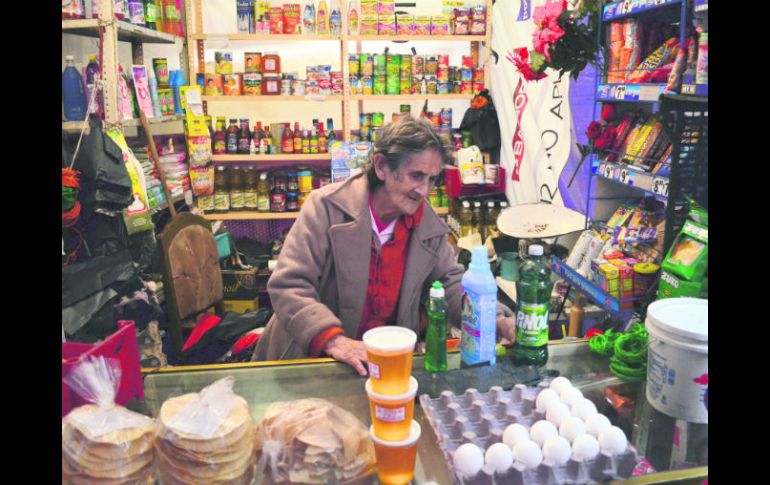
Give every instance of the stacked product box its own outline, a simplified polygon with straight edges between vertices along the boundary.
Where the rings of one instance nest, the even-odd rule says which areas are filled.
[[[358,25],[353,25],[351,34],[355,34],[355,27],[358,27],[358,34],[364,35],[486,35],[487,12],[486,7],[462,8],[455,8],[450,14],[416,15],[400,12],[396,13],[394,0],[360,0],[360,17]]]

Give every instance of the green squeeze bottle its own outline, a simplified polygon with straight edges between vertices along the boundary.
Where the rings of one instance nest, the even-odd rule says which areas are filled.
[[[516,337],[512,350],[512,360],[515,365],[521,365],[544,366],[548,359],[548,322],[550,295],[553,286],[550,270],[543,258],[543,247],[539,245],[531,245],[529,249],[529,257],[520,268],[519,279],[516,284],[518,300],[518,308],[516,326]]]
[[[448,367],[447,360],[447,347],[446,343],[447,329],[446,319],[447,317],[447,304],[444,297],[445,292],[440,282],[435,280],[430,290],[430,297],[428,307],[428,323],[426,335],[426,352],[424,364],[425,370],[431,372],[441,372],[446,371]]]

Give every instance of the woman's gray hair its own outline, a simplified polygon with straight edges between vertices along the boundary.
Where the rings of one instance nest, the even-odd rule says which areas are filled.
[[[376,142],[369,154],[365,168],[370,192],[385,183],[376,174],[373,161],[376,154],[382,154],[390,170],[395,171],[401,166],[402,162],[407,161],[411,156],[421,153],[426,150],[432,149],[438,152],[444,165],[451,164],[450,147],[440,137],[429,120],[404,115],[399,121],[389,123],[378,130]]]

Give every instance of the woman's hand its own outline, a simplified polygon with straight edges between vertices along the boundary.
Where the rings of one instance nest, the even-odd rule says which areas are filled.
[[[342,335],[337,335],[328,341],[324,349],[326,354],[338,361],[344,362],[354,367],[361,376],[367,376],[367,371],[363,363],[367,362],[367,355],[363,341],[354,340]]]
[[[506,316],[502,314],[498,314],[496,319],[497,335],[502,339],[501,342],[504,345],[508,345],[515,342],[516,334],[515,332],[516,328],[516,315]]]

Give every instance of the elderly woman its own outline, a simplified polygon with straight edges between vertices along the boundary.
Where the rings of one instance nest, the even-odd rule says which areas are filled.
[[[406,117],[382,128],[371,152],[366,172],[311,192],[287,237],[277,266],[267,285],[274,313],[255,349],[252,360],[272,360],[327,356],[352,365],[361,375],[365,375],[366,352],[361,338],[365,331],[383,325],[399,325],[420,333],[421,309],[432,281],[442,281],[449,309],[447,322],[459,326],[461,306],[461,279],[464,271],[447,241],[448,227],[424,201],[445,165],[450,162],[449,151],[427,120]],[[515,319],[498,316],[498,328],[504,327],[504,337],[512,338]]]

